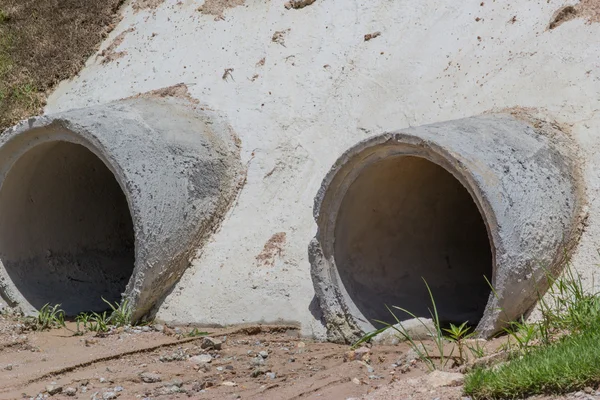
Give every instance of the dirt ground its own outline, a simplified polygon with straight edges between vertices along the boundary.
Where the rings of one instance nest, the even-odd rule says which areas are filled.
[[[12,316],[0,315],[0,399],[185,399],[268,399],[389,400],[404,399],[427,400],[457,399],[466,400],[459,382],[448,383],[428,371],[423,363],[415,360],[415,354],[407,344],[369,346],[352,351],[349,346],[315,342],[299,336],[299,332],[294,326],[254,326],[225,329],[208,329],[209,335],[201,335],[192,328],[157,325],[120,329],[101,336],[91,332],[75,336],[76,324],[70,323],[64,328],[41,332],[26,331],[22,321]],[[600,400],[600,391],[591,389],[559,397],[534,397],[535,400],[565,399]],[[485,342],[486,349],[496,349],[503,340]],[[461,369],[456,366],[450,372],[455,373]],[[424,342],[427,347],[433,343]]]
[[[357,399],[366,396],[371,399],[405,398],[424,399],[459,399],[461,391],[459,387],[430,388],[423,380],[428,376],[425,366],[414,361],[407,345],[377,346],[354,353],[349,353],[349,346],[314,342],[301,338],[294,327],[266,326],[225,329],[209,329],[210,337],[222,342],[220,349],[201,348],[206,341],[204,336],[189,337],[190,328],[169,327],[158,325],[117,330],[101,338],[91,332],[75,337],[75,323],[68,323],[67,328],[40,332],[23,331],[23,324],[13,317],[0,316],[0,399],[37,398],[123,399],[136,398],[165,399]],[[388,385],[395,381],[403,382],[391,392]]]

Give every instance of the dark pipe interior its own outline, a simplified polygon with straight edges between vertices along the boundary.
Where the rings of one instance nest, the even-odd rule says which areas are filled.
[[[423,158],[411,156],[392,156],[367,166],[351,185],[342,202],[335,229],[335,261],[341,280],[353,302],[371,323],[376,319],[393,322],[393,318],[385,306],[400,306],[421,317],[430,317],[431,301],[422,277],[427,281],[435,299],[442,322],[468,322],[474,326],[481,318],[491,291],[483,276],[492,279],[492,255],[485,224],[477,207],[467,190],[453,175],[440,166]],[[394,310],[400,320],[412,318],[401,311]]]
[[[66,142],[52,142],[36,146],[21,157],[10,170],[0,190],[0,257],[10,277],[23,296],[37,309],[47,303],[61,305],[68,315],[74,315],[82,311],[103,310],[108,307],[100,298],[118,302],[134,269],[134,230],[126,198],[113,174],[96,155],[83,146]]]

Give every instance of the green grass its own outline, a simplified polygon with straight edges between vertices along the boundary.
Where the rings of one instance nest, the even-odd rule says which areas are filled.
[[[587,292],[584,288],[581,278],[568,264],[560,278],[555,278],[548,274],[549,287],[548,296],[542,297],[542,293],[538,293],[541,318],[536,322],[528,323],[523,320],[511,322],[506,330],[508,337],[506,349],[512,353],[512,360],[502,365],[483,370],[476,370],[466,376],[464,390],[465,394],[477,399],[509,399],[541,394],[562,394],[582,389],[587,386],[594,386],[600,383],[600,294]]]
[[[547,346],[536,347],[531,349],[528,353],[498,367],[485,370],[477,370],[466,376],[464,390],[465,394],[477,399],[514,399],[539,394],[560,394],[580,390],[587,386],[594,386],[600,382],[600,323],[592,329],[564,337],[560,340]]]

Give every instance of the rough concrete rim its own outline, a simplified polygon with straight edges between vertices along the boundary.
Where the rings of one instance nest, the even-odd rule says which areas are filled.
[[[476,329],[480,336],[489,337],[513,320],[530,312],[537,300],[538,294],[547,291],[546,270],[556,273],[577,242],[582,230],[585,199],[580,182],[580,167],[577,163],[579,152],[568,136],[556,123],[539,120],[523,112],[491,114],[411,128],[372,137],[360,142],[345,152],[335,163],[324,179],[315,199],[313,214],[318,227],[317,234],[308,247],[312,279],[330,340],[338,342],[353,342],[374,328],[356,307],[340,280],[333,251],[333,234],[340,205],[347,189],[366,165],[391,155],[407,155],[421,157],[441,166],[449,172],[467,189],[483,217],[488,233],[492,252],[493,266],[492,281],[496,294],[491,293],[483,316]],[[567,192],[563,198],[567,204],[562,212],[560,206],[552,209],[562,224],[550,225],[539,230],[549,229],[551,238],[542,250],[530,244],[529,253],[519,259],[511,259],[513,249],[505,246],[515,222],[522,218],[548,218],[543,212],[534,212],[534,217],[518,207],[526,204],[519,204],[510,211],[499,216],[499,207],[506,206],[506,190],[500,187],[506,180],[498,171],[499,164],[478,158],[463,149],[467,140],[479,141],[477,137],[469,137],[479,128],[498,122],[518,131],[525,142],[523,156],[532,150],[525,148],[532,143],[541,145],[535,150],[548,152],[556,171],[536,170],[539,179],[548,179]],[[456,142],[439,133],[449,128],[469,132]],[[524,263],[531,272],[525,284],[513,275],[523,274]],[[506,139],[510,146],[520,146],[518,139]],[[504,140],[498,133],[506,130],[500,128],[491,141]],[[516,306],[508,299],[512,296],[520,300]],[[534,195],[543,196],[547,194],[539,191]],[[544,264],[545,270],[540,269],[537,263]],[[502,224],[498,224],[498,218],[502,218]]]
[[[239,140],[226,121],[219,114],[184,99],[169,97],[142,96],[93,107],[68,111],[59,114],[31,118],[8,130],[0,138],[0,186],[16,161],[31,149],[44,143],[60,141],[81,145],[93,153],[111,171],[126,197],[135,232],[135,266],[122,299],[127,299],[135,320],[151,313],[155,305],[167,294],[189,265],[189,261],[218,225],[235,198],[241,182],[242,168],[239,159]],[[17,289],[0,260],[0,293],[11,306],[20,308],[26,315],[37,311]],[[216,193],[205,192],[206,188],[189,176],[191,167],[196,162],[211,169],[204,174],[215,180]],[[155,211],[162,205],[162,212]]]

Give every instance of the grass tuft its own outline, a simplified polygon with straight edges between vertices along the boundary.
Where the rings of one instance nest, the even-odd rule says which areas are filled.
[[[547,346],[534,347],[526,354],[514,359],[507,363],[491,369],[474,371],[465,378],[464,393],[476,399],[508,399],[521,398],[538,394],[560,394],[578,390],[600,383],[600,324],[593,329],[564,337],[558,341]]]
[[[488,369],[475,370],[465,378],[464,393],[476,399],[510,399],[542,394],[562,394],[600,384],[600,303],[600,294],[585,292],[581,278],[568,264],[559,279],[547,274],[549,285],[548,295],[544,297],[539,293],[539,307],[542,316],[538,322],[529,323],[523,320],[511,322],[506,330],[509,336],[506,349],[514,355],[508,362]]]

